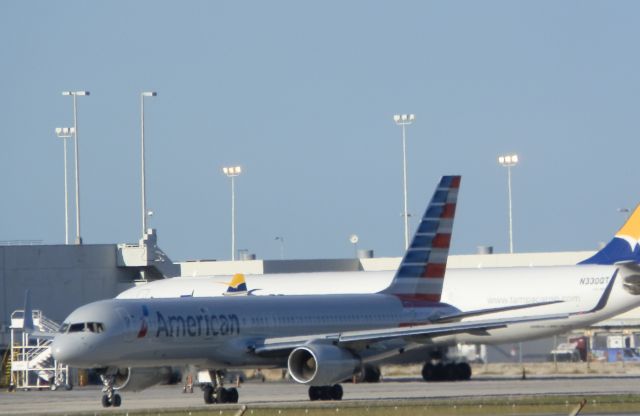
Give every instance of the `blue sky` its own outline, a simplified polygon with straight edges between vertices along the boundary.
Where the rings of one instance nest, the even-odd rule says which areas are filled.
[[[3,190],[0,208],[0,240],[41,240],[48,245],[64,242],[63,151],[54,127],[72,125],[72,102],[60,91],[87,89],[92,96],[78,98],[79,115],[82,234],[85,243],[135,242],[140,236],[139,93],[145,90],[158,90],[158,97],[146,100],[147,179],[148,205],[155,213],[150,224],[158,229],[160,246],[175,260],[230,257],[230,185],[220,168],[240,163],[246,171],[237,180],[238,246],[265,258],[279,258],[278,236],[284,236],[286,258],[352,257],[349,234],[360,236],[359,248],[371,248],[381,257],[403,253],[401,131],[391,118],[396,113],[416,113],[416,121],[408,130],[409,212],[420,216],[441,174],[464,175],[452,247],[453,254],[474,253],[477,245],[493,245],[498,253],[508,250],[506,170],[497,164],[497,155],[517,151],[522,161],[513,171],[515,251],[585,250],[609,239],[625,218],[616,209],[631,208],[640,201],[637,173],[640,97],[638,2],[626,1],[266,1],[114,1],[104,2],[70,1],[0,1],[0,54],[3,58],[0,105],[0,182]]]

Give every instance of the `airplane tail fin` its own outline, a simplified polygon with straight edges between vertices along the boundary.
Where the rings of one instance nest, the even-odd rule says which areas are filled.
[[[639,244],[640,236],[640,205],[638,205],[624,224],[609,243],[599,251],[591,257],[578,264],[590,264],[609,265],[622,262],[627,262],[640,263],[640,248]]]
[[[35,337],[43,339],[53,339],[56,334],[53,332],[43,332],[38,329],[34,324],[33,315],[33,310],[31,304],[31,298],[30,291],[27,289],[25,292],[24,310],[23,323],[23,331],[28,334]]]
[[[244,274],[238,273],[233,276],[232,280],[228,284],[228,288],[224,295],[247,295],[248,293],[247,287]]]
[[[427,301],[440,302],[444,279],[459,188],[461,180],[461,176],[443,176],[439,183],[433,196],[406,252],[391,284],[381,292],[395,295],[406,301]]]

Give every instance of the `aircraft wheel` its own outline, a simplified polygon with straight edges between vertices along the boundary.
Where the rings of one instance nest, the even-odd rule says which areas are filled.
[[[230,402],[229,399],[229,394],[226,388],[218,388],[216,392],[216,396],[218,404],[219,403],[225,403]]]
[[[341,385],[339,384],[335,384],[335,385],[328,387],[327,388],[329,394],[328,394],[331,400],[335,400],[337,401],[342,399],[343,395],[343,389]]]
[[[320,400],[326,401],[327,400],[331,400],[330,389],[332,388],[329,386],[321,386],[320,388],[319,386],[320,396]]]
[[[381,371],[379,367],[377,366],[367,366],[367,371],[365,377],[365,382],[372,383],[376,383],[380,381],[381,375]]]
[[[457,364],[453,363],[449,363],[443,366],[443,380],[446,381],[452,381],[459,380],[461,376],[461,374],[459,373]]]
[[[64,389],[67,391],[71,391],[73,389],[73,385],[70,383],[64,385]]]
[[[215,401],[213,395],[213,387],[209,385],[206,385],[203,389],[204,400],[206,404],[211,404],[215,403]]]
[[[465,362],[463,362],[457,364],[459,376],[459,380],[468,380],[470,379],[472,374],[472,370],[469,364]]]
[[[237,403],[239,399],[239,394],[237,389],[235,388],[230,388],[229,390],[228,388],[228,393],[229,403]]]
[[[434,380],[434,376],[435,370],[434,365],[429,362],[427,362],[423,367],[422,372],[422,376],[425,382],[426,381],[432,381]]]
[[[308,390],[309,399],[312,401],[316,401],[320,399],[321,399],[321,392],[319,387],[315,386],[310,386]]]
[[[106,408],[111,406],[111,401],[110,401],[108,396],[106,394],[102,396],[102,401],[101,399],[102,406]]]
[[[116,394],[113,397],[113,404],[112,402],[113,407],[120,407],[122,400],[120,395]]]

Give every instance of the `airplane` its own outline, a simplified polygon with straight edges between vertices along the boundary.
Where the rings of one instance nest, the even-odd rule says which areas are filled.
[[[467,334],[479,337],[514,325],[535,326],[547,320],[564,326],[568,320],[579,327],[591,315],[603,309],[612,295],[631,307],[638,304],[637,297],[622,286],[627,283],[635,288],[638,282],[628,281],[622,267],[584,266],[611,278],[590,309],[572,309],[574,303],[555,299],[465,310],[441,301],[442,290],[460,181],[460,176],[444,176],[440,181],[390,285],[379,293],[335,295],[185,297],[177,299],[111,299],[90,303],[75,310],[66,318],[52,342],[52,354],[57,361],[76,367],[100,369],[103,386],[102,406],[120,406],[122,400],[117,390],[146,388],[163,380],[167,366],[190,365],[210,371],[212,383],[203,387],[205,403],[238,402],[237,389],[223,387],[222,369],[286,368],[294,381],[308,386],[309,400],[341,400],[343,395],[341,381],[352,376],[363,364],[374,362],[418,348]],[[544,310],[554,305],[566,305],[554,314],[530,314],[533,309]],[[507,312],[513,316],[487,319],[487,315]],[[548,281],[529,281],[531,289]],[[514,311],[529,309],[529,315],[520,316]]]
[[[531,311],[537,314],[559,313],[568,309],[583,310],[596,303],[617,269],[626,291],[613,291],[607,303],[599,310],[580,318],[572,317],[566,321],[546,321],[533,324],[513,325],[483,334],[463,333],[445,338],[440,337],[434,344],[391,358],[387,362],[417,363],[424,362],[422,373],[424,381],[464,380],[471,377],[471,367],[463,362],[456,362],[447,357],[448,346],[460,343],[475,344],[498,344],[523,341],[565,333],[571,330],[586,327],[640,306],[637,300],[628,296],[640,294],[640,271],[636,265],[640,263],[640,204],[607,245],[595,254],[576,265],[547,267],[513,267],[470,269],[447,269],[442,292],[442,302],[454,305],[460,310],[486,309],[498,306],[562,299],[563,304],[554,304]],[[224,295],[224,285],[228,283],[231,294],[236,292],[233,286],[241,282],[253,288],[250,292],[255,295],[353,294],[379,292],[390,284],[394,276],[393,271],[359,272],[324,272],[259,275],[234,275],[230,283],[228,276],[192,277],[186,276],[156,281],[124,291],[116,297],[123,299],[148,298],[173,298],[182,296],[207,297]],[[377,381],[380,371],[371,365],[365,365],[361,377],[368,381]],[[505,311],[494,316],[511,317],[515,312]]]

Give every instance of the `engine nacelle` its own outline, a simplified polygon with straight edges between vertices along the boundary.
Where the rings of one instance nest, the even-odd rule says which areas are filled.
[[[291,376],[296,382],[316,386],[323,386],[341,382],[345,379],[350,377],[359,370],[361,364],[360,359],[349,351],[333,345],[321,344],[311,344],[294,349],[289,356],[288,361],[288,369]]]
[[[634,273],[630,273],[632,274],[625,275],[623,279],[623,288],[633,295],[640,295],[640,274]]]
[[[152,368],[118,368],[114,374],[115,378],[114,389],[121,391],[140,391],[158,384],[168,384],[171,380],[172,372],[170,367],[156,367]]]

